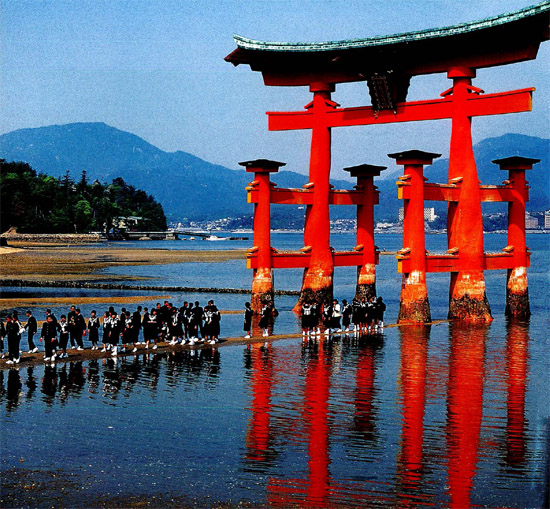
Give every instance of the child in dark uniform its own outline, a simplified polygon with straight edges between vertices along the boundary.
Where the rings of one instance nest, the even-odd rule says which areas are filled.
[[[88,321],[87,326],[89,333],[89,339],[92,344],[91,350],[98,350],[99,334],[99,325],[100,327],[99,317],[96,316],[96,311],[92,309],[90,317]]]
[[[272,305],[268,302],[263,305],[261,312],[261,317],[259,322],[259,326],[263,331],[263,336],[266,337],[269,335],[268,328],[272,315]]]
[[[122,324],[120,319],[115,310],[111,315],[111,326],[110,324],[109,342],[111,346],[111,356],[117,356],[118,352],[118,347],[119,337],[121,332]]]
[[[41,333],[40,342],[44,341],[45,353],[44,359],[46,362],[55,360],[56,354],[55,350],[57,346],[57,330],[53,315],[51,313],[47,315],[46,322],[44,322]]]
[[[250,301],[245,303],[244,322],[243,329],[245,332],[245,338],[248,338],[247,339],[251,337],[251,332],[253,313],[254,315],[252,308],[251,310],[251,305]]]
[[[61,358],[68,358],[67,350],[67,346],[69,339],[69,325],[67,321],[67,317],[65,315],[61,315],[60,320],[57,324],[57,329],[59,332],[59,347],[63,352],[58,356]]]

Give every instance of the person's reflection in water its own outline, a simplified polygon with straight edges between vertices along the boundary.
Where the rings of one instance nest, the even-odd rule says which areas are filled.
[[[119,391],[122,383],[120,372],[118,365],[118,361],[114,359],[105,359],[105,364],[103,370],[103,386],[102,390],[103,396],[112,399],[116,399],[118,391]]]
[[[156,393],[158,386],[159,378],[160,374],[159,369],[159,360],[157,354],[143,354],[143,370],[144,376],[146,376],[148,380],[148,386],[152,393]]]
[[[99,368],[99,363],[97,359],[94,359],[89,361],[87,373],[88,387],[88,391],[92,394],[96,394],[100,383]]]
[[[31,365],[27,369],[27,377],[25,385],[26,385],[28,389],[27,394],[27,400],[31,401],[33,397],[36,390],[38,386],[36,379],[34,376],[34,369]]]
[[[121,365],[121,376],[124,382],[123,385],[123,389],[126,396],[129,396],[137,382],[138,382],[141,370],[141,364],[137,355],[132,358],[123,358],[123,361]]]
[[[50,406],[53,404],[57,390],[57,370],[55,365],[49,365],[49,364],[44,367],[44,375],[42,379],[41,393],[44,394],[43,400],[46,404]]]
[[[173,388],[177,386],[185,372],[185,352],[180,351],[167,352],[166,363],[166,369],[165,373],[166,381],[167,386]]]
[[[252,397],[250,406],[251,414],[246,437],[247,451],[245,457],[246,466],[245,471],[266,472],[274,460],[273,441],[271,423],[271,402],[273,375],[273,358],[270,350],[259,345],[249,345],[245,351],[245,366],[250,370],[249,377],[250,390]]]
[[[518,469],[524,472],[526,465],[526,447],[525,432],[527,425],[525,415],[525,400],[529,355],[528,351],[529,343],[529,326],[528,322],[511,321],[507,323],[506,358],[507,372],[507,415],[506,438],[506,465],[512,469]]]
[[[4,397],[6,390],[4,386],[4,370],[0,370],[0,396]]]
[[[68,383],[68,390],[71,395],[76,396],[81,394],[85,383],[85,372],[83,369],[83,364],[81,360],[76,362],[72,362],[69,364]]]
[[[401,350],[400,375],[402,428],[397,467],[399,506],[406,507],[417,505],[423,498],[423,479],[424,467],[423,446],[424,422],[426,391],[426,379],[428,352],[428,345],[431,329],[430,325],[400,326]]]
[[[66,402],[69,394],[69,383],[67,373],[67,366],[65,362],[60,368],[58,374],[58,382],[59,398],[62,404]]]
[[[18,368],[11,368],[8,373],[7,384],[7,410],[13,410],[17,408],[20,402],[20,395],[22,387],[19,370]]]
[[[447,429],[448,491],[450,498],[450,507],[463,508],[471,506],[470,498],[478,459],[480,432],[483,409],[483,389],[486,337],[490,326],[479,324],[450,323],[450,345],[449,378],[447,397]]]
[[[205,373],[207,377],[207,381],[213,383],[217,382],[218,375],[220,368],[220,354],[217,348],[206,348],[201,350],[201,361],[204,365]]]

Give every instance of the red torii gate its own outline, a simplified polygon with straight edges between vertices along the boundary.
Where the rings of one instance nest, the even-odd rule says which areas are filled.
[[[333,127],[369,125],[426,120],[451,119],[452,127],[449,160],[449,184],[458,190],[443,197],[448,203],[448,248],[458,260],[444,269],[451,272],[449,318],[488,321],[492,319],[485,289],[483,269],[505,268],[514,272],[516,265],[487,266],[484,252],[481,207],[482,197],[472,148],[471,117],[530,111],[533,88],[490,94],[486,94],[471,83],[477,69],[534,59],[541,42],[549,38],[548,23],[549,1],[538,5],[513,13],[445,28],[367,39],[322,43],[296,44],[261,42],[234,36],[238,48],[225,58],[234,65],[247,64],[254,70],[262,72],[265,84],[273,86],[309,86],[314,99],[300,112],[268,112],[270,130],[312,129],[312,138],[307,191],[285,190],[290,197],[287,203],[305,203],[307,207],[302,253],[295,253],[296,265],[290,265],[291,254],[287,254],[282,266],[305,267],[301,296],[297,306],[305,299],[321,302],[332,297],[333,267],[338,264],[364,266],[364,257],[333,254],[330,244],[329,206],[332,193],[329,182],[331,159],[331,131]],[[411,76],[445,72],[454,85],[439,99],[405,102]],[[336,83],[367,81],[373,103],[370,107],[341,108],[330,99]],[[249,255],[249,267],[255,268],[255,277],[277,266],[271,249],[256,243],[261,237],[255,235],[255,246]],[[273,203],[271,186],[263,186],[270,198],[254,198],[253,185],[249,191],[249,201],[257,203],[256,214],[260,203]],[[400,321],[428,321],[429,307],[428,312],[419,317],[403,313]],[[271,255],[270,265],[263,265],[254,251]],[[248,161],[245,166],[258,168],[257,161]],[[526,253],[525,243],[512,247]],[[374,204],[374,195],[371,189],[367,200]],[[307,201],[297,201],[303,193],[308,195]],[[514,226],[521,228],[516,215]],[[516,314],[527,314],[520,308]]]

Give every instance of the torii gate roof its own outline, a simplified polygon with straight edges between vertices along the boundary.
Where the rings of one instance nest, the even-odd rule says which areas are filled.
[[[550,0],[518,11],[476,21],[445,27],[384,36],[315,43],[264,42],[234,35],[237,48],[224,59],[236,65],[248,64],[252,70],[262,72],[266,85],[293,86],[308,85],[315,82],[334,83],[356,81],[364,81],[375,73],[387,74],[394,73],[395,78],[408,80],[411,76],[449,71],[451,67],[462,66],[474,68],[481,68],[518,62],[535,58],[541,42],[549,39],[549,24]]]

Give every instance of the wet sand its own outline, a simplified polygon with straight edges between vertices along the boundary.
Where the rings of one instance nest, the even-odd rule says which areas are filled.
[[[150,265],[195,262],[208,262],[217,263],[237,259],[244,259],[246,250],[205,251],[121,248],[69,246],[28,247],[19,242],[17,246],[0,249],[0,281],[17,278],[32,281],[45,281],[54,279],[61,281],[91,281],[101,279],[105,279],[105,275],[99,272],[104,269],[115,266],[127,266]],[[110,280],[124,281],[144,279],[128,275],[109,275]]]

